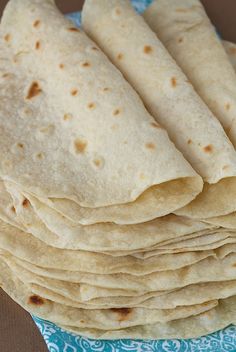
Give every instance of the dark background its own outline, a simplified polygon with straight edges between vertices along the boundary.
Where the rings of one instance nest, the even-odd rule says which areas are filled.
[[[7,297],[7,295],[0,290],[0,352],[48,352],[43,340],[41,336],[28,313],[24,312],[21,308]],[[224,39],[230,40],[236,42],[236,0],[202,0],[210,18]],[[84,1],[82,0],[57,0],[56,2],[63,12],[71,12],[80,10]],[[7,2],[7,0],[0,0],[0,17]]]

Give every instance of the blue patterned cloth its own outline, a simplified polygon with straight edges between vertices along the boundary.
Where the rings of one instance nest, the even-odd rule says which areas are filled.
[[[50,352],[124,352],[206,352],[236,352],[236,326],[231,326],[207,336],[195,339],[189,339],[183,340],[178,339],[172,340],[126,340],[94,340],[75,335],[75,334],[67,332],[50,322],[34,317],[33,318],[36,324],[44,338]],[[138,12],[142,13],[153,0],[132,0],[133,5]],[[68,17],[73,20],[76,25],[80,27],[80,13],[69,14]]]

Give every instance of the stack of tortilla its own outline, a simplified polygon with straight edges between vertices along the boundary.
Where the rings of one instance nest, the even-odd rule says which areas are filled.
[[[86,0],[82,16],[83,31],[77,28],[61,14],[52,0],[10,0],[4,12],[0,27],[0,115],[0,286],[17,302],[28,311],[81,335],[101,339],[130,338],[187,338],[201,336],[236,322],[236,152],[233,144],[236,139],[234,120],[236,105],[236,74],[201,5],[197,0],[156,0],[147,11],[144,19],[135,12],[128,0]],[[200,44],[195,58],[196,45]]]

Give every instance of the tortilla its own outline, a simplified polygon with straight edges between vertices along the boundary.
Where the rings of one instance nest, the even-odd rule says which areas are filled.
[[[158,122],[166,128],[170,137],[181,152],[203,178],[206,183],[201,194],[185,209],[181,209],[178,214],[192,217],[196,219],[222,215],[230,213],[236,210],[235,194],[236,190],[235,173],[235,150],[226,135],[222,127],[213,114],[196,93],[193,87],[161,42],[144,21],[142,17],[137,14],[128,0],[108,0],[102,1],[86,0],[83,8],[82,17],[83,27],[90,37],[97,43],[124,75],[140,95],[148,109]],[[172,12],[172,2],[164,2],[168,13]],[[225,199],[225,188],[228,188],[227,199]],[[150,13],[152,10],[154,5],[150,5]],[[159,8],[158,0],[155,7]],[[235,80],[235,93],[236,91],[236,78]],[[212,87],[207,90],[212,92]],[[169,31],[165,29],[165,33]]]
[[[51,0],[42,0],[39,5],[37,0],[17,0],[8,2],[1,21],[1,36],[0,51],[2,76],[0,84],[1,100],[0,112],[4,115],[0,125],[1,138],[0,143],[2,154],[0,162],[0,174],[3,179],[13,181],[29,192],[50,201],[64,199],[78,206],[78,222],[122,221],[127,222],[143,222],[167,214],[191,201],[202,190],[202,181],[169,139],[165,129],[154,126],[154,119],[146,110],[140,98],[105,56],[87,36],[62,15]],[[16,20],[15,13],[20,13]]]
[[[154,30],[177,62],[189,78],[199,94],[220,121],[232,142],[236,147],[236,133],[235,124],[236,102],[236,75],[230,63],[219,38],[202,5],[199,0],[155,0],[144,14],[145,19],[153,30]]]
[[[1,262],[0,280],[2,288],[16,301],[22,306],[30,312],[42,318],[47,319],[47,321],[50,316],[50,320],[59,322],[62,324],[70,324],[76,327],[82,327],[95,328],[107,330],[114,330],[144,324],[160,322],[165,322],[190,316],[199,314],[213,308],[219,304],[217,300],[194,306],[178,307],[176,309],[168,310],[161,310],[155,309],[151,310],[143,308],[133,308],[92,310],[93,311],[66,306],[43,298],[34,294],[24,283],[15,276],[3,262]]]

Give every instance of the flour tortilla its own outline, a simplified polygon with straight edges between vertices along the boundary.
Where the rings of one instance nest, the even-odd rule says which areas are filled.
[[[1,105],[0,112],[4,117],[0,125],[1,144],[0,176],[5,179],[18,183],[22,188],[53,203],[53,199],[63,199],[76,204],[78,208],[78,222],[120,221],[125,223],[142,222],[167,214],[191,201],[202,190],[202,180],[191,167],[170,141],[165,130],[153,126],[154,120],[146,110],[141,100],[119,72],[100,50],[92,49],[97,46],[81,31],[77,30],[72,23],[62,15],[51,0],[44,0],[39,3],[37,0],[13,0],[8,2],[1,21],[0,63],[2,74],[0,82]]]
[[[235,127],[236,101],[236,75],[229,61],[221,42],[202,5],[199,0],[155,0],[143,15],[145,19],[167,48],[176,61],[186,74],[202,98],[210,108],[221,123],[232,142],[236,147],[236,131]]]
[[[223,40],[222,43],[230,61],[235,71],[236,71],[236,44],[228,41]]]
[[[81,297],[80,292],[80,285],[68,284],[65,291],[59,280],[59,285],[55,287],[53,280],[37,275],[24,268],[14,261],[15,258],[3,255],[3,259],[13,273],[21,280],[29,285],[34,292],[44,297],[52,300],[56,300],[56,302],[68,305],[76,306],[76,303],[84,306],[78,306],[78,308],[84,308],[93,309],[102,308],[100,309],[127,307],[133,307],[167,309],[173,309],[179,306],[185,306],[199,304],[213,300],[225,298],[236,294],[236,281],[214,282],[205,283],[183,287],[184,288],[161,294],[160,292],[151,292],[141,296],[127,297],[123,296],[117,297],[111,297],[99,298],[84,302]],[[49,286],[51,282],[53,286]],[[81,285],[85,287],[87,285]]]
[[[61,324],[69,324],[76,327],[80,327],[97,328],[107,330],[113,330],[144,324],[150,324],[158,322],[165,322],[190,316],[202,313],[218,305],[218,300],[204,303],[200,305],[181,307],[171,310],[165,310],[138,308],[126,308],[115,310],[110,309],[106,310],[93,310],[93,311],[71,307],[59,304],[52,301],[46,300],[42,297],[35,296],[32,291],[7,268],[2,261],[0,279],[2,283],[2,288],[17,302],[30,312],[44,319],[61,322]]]
[[[132,328],[104,332],[103,330],[93,329],[87,329],[75,328],[71,326],[65,326],[61,325],[63,329],[69,330],[81,336],[85,336],[96,339],[136,339],[140,338],[145,339],[163,339],[196,338],[200,336],[206,335],[221,329],[233,323],[236,323],[235,317],[236,305],[236,298],[234,295],[231,299],[220,300],[219,305],[215,308],[209,311],[193,317],[178,320],[164,324],[153,324],[139,326]]]
[[[82,23],[85,30],[98,44],[111,59],[141,96],[148,109],[152,114],[167,130],[171,139],[206,182],[202,193],[191,203],[187,209],[181,210],[178,214],[192,217],[196,219],[217,216],[227,214],[236,210],[235,196],[236,191],[235,172],[235,151],[217,119],[199,97],[186,77],[159,40],[144,21],[134,10],[128,0],[108,0],[102,1],[86,0],[82,14]],[[163,0],[168,14],[172,12],[172,1],[167,2]],[[202,51],[196,55],[199,59]],[[225,198],[225,191],[227,187],[227,198]],[[159,3],[157,0],[156,6],[157,10]],[[207,91],[213,91],[211,86]],[[236,92],[236,78],[234,91]],[[204,73],[204,77],[208,75]]]
[[[6,225],[2,227],[0,239],[0,247],[15,256],[19,258],[45,268],[58,269],[60,275],[64,275],[63,280],[71,282],[75,280],[81,283],[86,283],[93,286],[95,281],[97,286],[107,288],[124,289],[136,291],[147,291],[168,290],[203,281],[221,281],[222,277],[226,280],[231,280],[235,279],[236,269],[233,265],[236,260],[235,256],[236,244],[229,244],[213,251],[219,259],[211,257],[204,259],[199,262],[180,269],[174,270],[154,272],[156,267],[150,267],[151,274],[143,275],[145,272],[145,265],[153,263],[152,259],[143,261],[144,267],[135,265],[130,265],[124,266],[124,262],[127,258],[119,258],[118,263],[108,264],[109,256],[103,257],[99,256],[94,253],[88,256],[88,253],[73,252],[57,249],[47,246],[38,240],[34,239],[31,235],[21,232],[15,233],[14,228],[13,229]],[[117,273],[120,269],[124,269],[126,274]],[[127,272],[138,273],[138,276],[127,274]],[[88,272],[80,271],[86,268],[90,268]],[[114,274],[106,274],[109,272],[117,272]],[[132,263],[136,262],[132,259]],[[207,266],[208,270],[204,270]],[[95,271],[96,273],[90,273]]]
[[[114,257],[106,254],[83,251],[78,251],[58,249],[45,244],[31,235],[18,229],[4,223],[0,221],[0,248],[4,249],[17,256],[30,262],[44,266],[53,268],[99,274],[106,274],[127,273],[135,275],[144,275],[156,271],[172,270],[190,265],[215,254],[213,251],[192,252],[172,254],[167,254],[154,256],[145,260],[140,259],[133,256]],[[37,257],[34,256],[37,252]]]
[[[115,256],[117,254],[113,252],[121,251],[121,256],[145,248],[149,248],[167,241],[180,239],[190,234],[201,235],[207,231],[212,232],[217,228],[213,225],[205,224],[199,221],[193,221],[186,218],[176,216],[172,214],[146,223],[135,225],[122,226],[110,223],[97,224],[85,226],[74,223],[26,192],[21,192],[17,186],[5,181],[6,188],[11,194],[17,215],[18,222],[22,224],[26,230],[44,242],[54,247],[74,250],[78,249],[94,251],[112,252]],[[26,203],[25,199],[29,200]]]

